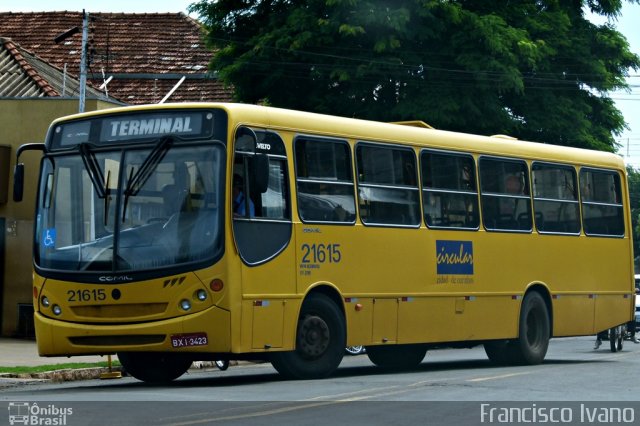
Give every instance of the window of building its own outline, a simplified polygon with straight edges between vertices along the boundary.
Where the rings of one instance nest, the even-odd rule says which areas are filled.
[[[460,154],[429,151],[422,151],[421,156],[421,166],[424,216],[425,222],[429,227],[440,227],[470,229],[477,229],[479,225],[479,215],[478,198],[475,174],[475,164],[472,156]]]

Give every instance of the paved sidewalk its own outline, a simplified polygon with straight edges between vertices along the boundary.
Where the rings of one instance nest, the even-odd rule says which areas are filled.
[[[55,357],[40,357],[38,353],[36,342],[33,340],[5,338],[0,338],[0,367],[33,366],[74,363],[85,363],[106,362],[108,357],[94,356]]]

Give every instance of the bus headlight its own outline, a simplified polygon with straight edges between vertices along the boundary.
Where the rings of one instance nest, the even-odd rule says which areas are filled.
[[[201,289],[196,292],[196,298],[200,301],[205,301],[207,298],[207,293],[205,290]]]
[[[52,310],[55,315],[58,316],[60,315],[62,311],[60,307],[61,306],[55,305],[54,304]]]
[[[189,311],[191,308],[191,302],[187,299],[183,299],[180,303],[180,307],[185,311]]]
[[[41,301],[42,306],[46,308],[48,308],[50,305],[50,303],[47,297],[46,296],[42,296]]]

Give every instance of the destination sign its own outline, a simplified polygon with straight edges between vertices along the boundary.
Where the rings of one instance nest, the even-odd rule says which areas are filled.
[[[141,117],[136,117],[126,116],[106,119],[103,121],[100,139],[104,141],[130,140],[132,138],[159,136],[170,134],[175,134],[180,136],[187,135],[200,135],[202,128],[202,114],[196,114],[192,113],[188,114],[183,113],[181,114],[155,114],[151,116],[145,115]]]
[[[128,142],[137,142],[145,140],[154,139],[167,135],[174,135],[185,139],[210,137],[214,129],[216,111],[189,110],[165,111],[156,111],[147,113],[141,112],[127,114],[107,115],[90,119],[73,121],[59,124],[53,129],[51,149],[69,147],[83,143],[91,143],[97,145],[118,144]]]

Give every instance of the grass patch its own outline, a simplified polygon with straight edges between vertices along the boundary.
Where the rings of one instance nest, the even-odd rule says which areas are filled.
[[[20,374],[37,373],[60,370],[69,369],[96,368],[102,367],[107,368],[108,366],[108,362],[91,363],[68,363],[47,365],[33,366],[0,367],[0,374],[5,373]],[[112,367],[119,367],[120,363],[117,361],[112,361]]]

